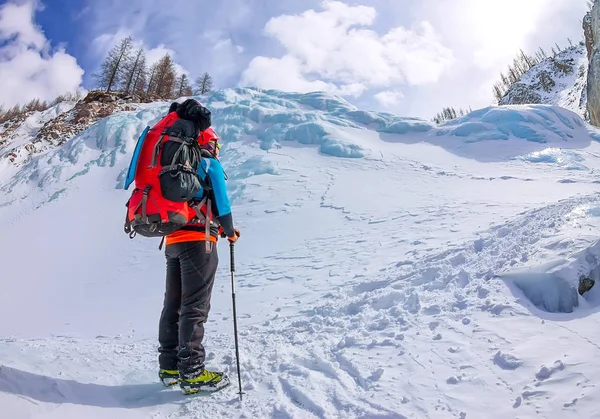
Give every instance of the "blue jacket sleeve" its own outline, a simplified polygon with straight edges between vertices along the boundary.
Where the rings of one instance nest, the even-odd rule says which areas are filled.
[[[215,202],[218,212],[218,219],[225,233],[228,237],[232,237],[235,233],[234,228],[230,200],[229,200],[223,167],[219,161],[215,159],[209,159],[208,175],[211,181]]]

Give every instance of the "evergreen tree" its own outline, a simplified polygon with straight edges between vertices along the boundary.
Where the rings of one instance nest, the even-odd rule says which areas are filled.
[[[177,79],[175,97],[190,96],[193,94],[192,90],[189,83],[189,79],[187,75],[185,74],[181,74]]]
[[[46,101],[40,101],[39,97],[34,99],[33,99],[24,106],[23,109],[24,112],[43,111],[49,108],[49,107]]]
[[[435,123],[440,124],[447,121],[466,115],[467,113],[465,110],[461,109],[457,111],[454,107],[445,107],[432,119]],[[472,112],[471,107],[469,107],[470,111],[468,112]]]
[[[138,67],[135,74],[134,78],[133,87],[133,92],[139,95],[144,93],[147,85],[147,78],[148,72],[146,64],[146,59],[145,54],[142,54],[139,61]]]
[[[123,77],[124,71],[131,52],[132,44],[132,37],[128,36],[120,42],[120,44],[113,47],[104,61],[101,66],[101,73],[94,75],[97,81],[97,86],[109,93],[115,86],[119,85]]]
[[[146,89],[146,94],[148,95],[152,95],[156,94],[157,90],[156,86],[157,84],[157,80],[156,78],[158,63],[154,63],[151,67],[149,72],[150,74],[149,80]]]
[[[135,89],[135,84],[138,79],[140,71],[140,67],[145,63],[145,55],[144,51],[141,46],[137,51],[134,56],[128,56],[126,62],[124,62],[123,69],[122,87],[120,88],[126,93],[132,93]]]
[[[154,75],[156,85],[155,86],[155,94],[163,99],[167,99],[172,98],[176,82],[176,75],[175,64],[169,54],[167,54],[156,64],[156,71]]]
[[[504,92],[499,82],[493,85],[494,92],[494,96],[498,103],[500,103],[504,95]]]
[[[196,79],[195,84],[197,88],[197,94],[198,94],[202,95],[211,91],[212,91],[213,86],[213,82],[212,77],[208,74],[210,73],[205,72],[204,74]]]

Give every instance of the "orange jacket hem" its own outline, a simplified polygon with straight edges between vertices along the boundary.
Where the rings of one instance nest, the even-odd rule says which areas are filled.
[[[201,242],[206,240],[206,236],[204,232],[180,230],[166,236],[165,241],[165,245],[169,246],[168,245],[177,243],[199,241]],[[217,242],[217,238],[211,235],[209,240],[212,242]]]

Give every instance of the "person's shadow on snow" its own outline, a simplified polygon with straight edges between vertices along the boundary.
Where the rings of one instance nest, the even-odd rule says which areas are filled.
[[[61,404],[63,403],[110,408],[137,408],[154,406],[182,401],[190,398],[180,392],[178,387],[171,389],[166,389],[160,382],[144,384],[117,385],[113,386],[89,383],[83,383],[72,380],[49,377],[31,373],[0,365],[0,392],[22,396],[42,402]]]

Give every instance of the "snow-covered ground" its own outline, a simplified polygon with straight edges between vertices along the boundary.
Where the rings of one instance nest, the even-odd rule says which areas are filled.
[[[220,243],[220,266],[207,328],[208,366],[229,372],[233,385],[210,396],[185,396],[176,389],[163,389],[157,380],[156,333],[164,289],[164,258],[155,239],[129,239],[122,230],[129,191],[122,190],[124,174],[140,131],[163,115],[170,103],[143,105],[140,111],[119,113],[103,120],[56,150],[46,152],[19,168],[0,164],[0,405],[9,418],[193,418],[216,417],[273,418],[600,418],[597,362],[600,294],[596,287],[582,297],[575,292],[579,275],[599,276],[600,254],[599,133],[568,110],[544,105],[482,109],[438,127],[421,120],[360,111],[338,98],[317,93],[305,95],[247,89],[216,91],[206,102],[214,111],[215,128],[224,135],[222,157],[234,202],[234,217],[243,234],[236,248],[238,320],[244,401],[238,401],[227,243]]]

